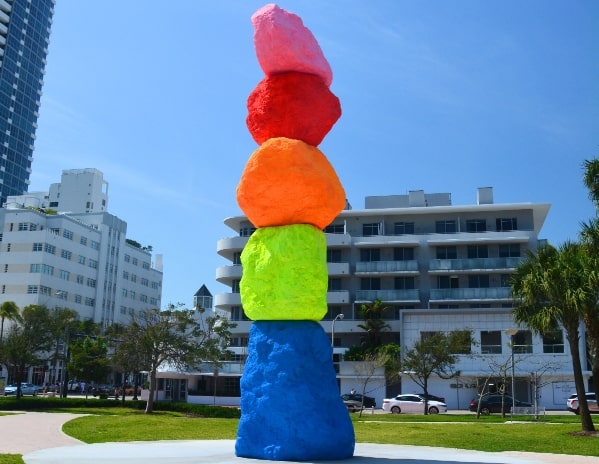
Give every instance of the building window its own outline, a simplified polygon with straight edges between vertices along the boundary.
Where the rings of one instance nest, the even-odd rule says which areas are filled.
[[[38,286],[36,285],[28,285],[27,289],[27,293],[30,294],[38,294]]]
[[[524,354],[529,354],[533,352],[532,345],[532,332],[525,330],[519,330],[513,337],[513,348],[515,353]]]
[[[123,279],[128,280],[129,280],[129,272],[127,271],[123,271]]]
[[[131,282],[136,283],[137,281],[137,275],[135,274],[131,274],[130,278]]]
[[[231,288],[232,293],[240,293],[240,281],[239,279],[235,279],[232,281]]]
[[[399,248],[394,248],[394,261],[407,261],[414,260],[414,249],[410,247],[397,247]]]
[[[238,321],[242,320],[244,321],[248,321],[249,319],[246,315],[241,306],[232,306],[231,311],[231,319],[234,320]]]
[[[86,260],[85,256],[81,255],[79,255],[78,258],[78,263],[82,265],[85,265]]]
[[[502,350],[501,331],[481,331],[481,354],[501,354]]]
[[[328,286],[327,291],[331,292],[334,291],[341,291],[342,289],[341,279],[339,278],[329,278],[328,281]]]
[[[232,264],[235,265],[241,265],[241,252],[235,252],[233,256],[233,260]]]
[[[324,231],[325,233],[334,234],[344,234],[345,232],[345,225],[343,224],[330,224],[329,226],[325,227]]]
[[[459,278],[456,276],[437,276],[437,288],[442,289],[446,289],[459,288]]]
[[[142,278],[141,281],[141,285],[146,286],[146,287],[149,286],[149,280],[146,278]]]
[[[82,302],[82,296],[78,294],[76,294],[74,298],[74,302],[78,304],[81,304]]]
[[[467,255],[468,259],[484,258],[488,258],[488,246],[486,245],[469,245],[467,248]]]
[[[81,237],[80,238],[80,244],[86,246],[87,244],[87,238],[83,236]]]
[[[50,232],[56,235],[60,235],[60,229],[58,228],[49,228]]]
[[[32,249],[33,250],[31,251],[38,252],[43,250],[43,244],[38,242],[37,243],[33,243]]]
[[[93,298],[87,297],[85,299],[85,305],[88,306],[92,307],[95,306],[95,300]]]
[[[150,265],[149,262],[145,262],[145,260],[142,264],[142,268],[148,270],[150,269]]]
[[[517,218],[497,218],[496,221],[496,230],[499,231],[507,231],[518,230],[517,223]]]
[[[436,259],[457,259],[457,247],[453,246],[440,246],[436,247]]]
[[[48,275],[52,276],[54,273],[54,267],[46,264],[43,264],[42,267],[42,273]]]
[[[120,313],[124,315],[126,314],[126,306],[121,305],[120,308]]]
[[[397,290],[410,290],[415,288],[415,281],[414,277],[409,276],[411,277],[395,277],[394,288]]]
[[[154,297],[151,297],[150,300],[150,304],[154,306],[157,306],[158,304],[158,299]]]
[[[480,274],[478,275],[469,275],[468,278],[469,288],[489,288],[490,284],[489,277],[489,275],[485,274]]]
[[[87,286],[90,287],[95,288],[96,286],[97,281],[96,280],[91,278],[87,278]]]
[[[43,295],[51,296],[52,294],[52,290],[50,287],[44,286],[40,286],[39,289],[39,293]]]
[[[77,275],[76,280],[77,284],[83,284],[84,280],[84,276],[82,275]]]
[[[338,263],[342,262],[342,254],[341,250],[337,249],[327,249],[327,262],[332,263]]]
[[[124,257],[124,261],[128,263],[129,263],[131,258],[129,254],[125,254]]]
[[[152,281],[151,284],[151,288],[154,289],[158,289],[159,287],[159,283],[155,281]]]
[[[59,277],[60,275],[60,279],[69,281],[70,276],[70,272],[65,270],[60,270]]]
[[[500,277],[500,287],[506,288],[507,287],[511,287],[511,283],[512,275],[508,274],[501,274]]]
[[[360,281],[360,289],[363,290],[380,290],[381,288],[380,282],[380,278],[361,278]]]
[[[131,262],[133,266],[134,265],[137,266],[138,264],[138,259],[134,257]]]
[[[129,297],[133,300],[135,300],[136,294],[136,292],[134,291],[130,291]]]
[[[68,260],[71,260],[72,253],[70,252],[72,251],[64,250],[65,249],[61,250],[61,257]]]
[[[456,233],[457,230],[456,225],[456,221],[454,220],[444,220],[440,221],[436,221],[435,225],[435,229],[436,233],[444,234],[455,233]]]
[[[563,332],[560,330],[555,330],[547,333],[543,335],[543,353],[564,353],[564,345]]]
[[[147,295],[142,294],[141,296],[140,294],[140,301],[144,303],[147,303],[148,298]]]
[[[366,248],[360,250],[360,260],[363,262],[369,262],[380,261],[380,249],[376,248]]]
[[[520,244],[504,244],[499,246],[499,258],[521,257],[521,253]]]
[[[367,223],[362,225],[362,235],[365,236],[372,236],[381,235],[380,232],[380,224],[378,223]]]
[[[30,267],[30,273],[41,273],[42,264],[31,264]]]
[[[18,226],[18,231],[25,231],[29,230],[29,223],[19,223]]]
[[[395,235],[399,235],[414,234],[414,222],[397,222],[395,223],[394,224],[394,233]]]
[[[65,229],[63,231],[63,237],[69,239],[69,240],[73,240],[73,232],[69,230]]]
[[[99,242],[95,241],[92,240],[90,245],[92,249],[99,250],[100,246]]]
[[[44,246],[44,251],[51,254],[55,254],[56,252],[56,247],[47,243],[45,243]]]
[[[127,297],[128,295],[128,290],[124,288],[121,290],[121,294],[123,297]]]
[[[469,232],[485,232],[486,230],[486,220],[484,219],[472,219],[470,220],[466,220],[466,231]]]
[[[88,265],[90,268],[97,269],[98,265],[98,261],[91,259],[88,260]]]

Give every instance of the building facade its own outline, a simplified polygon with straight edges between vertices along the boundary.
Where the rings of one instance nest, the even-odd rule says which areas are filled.
[[[88,319],[106,326],[116,323],[127,324],[134,313],[148,309],[160,308],[162,288],[162,258],[158,254],[154,260],[150,250],[127,238],[127,223],[104,210],[107,203],[107,185],[100,171],[94,169],[64,170],[60,183],[51,185],[50,192],[35,192],[9,198],[4,208],[0,209],[0,261],[2,268],[0,275],[0,301],[13,301],[21,308],[33,304],[51,307],[66,307],[77,311],[83,320]]]
[[[493,188],[479,188],[475,205],[452,205],[450,193],[428,194],[422,191],[412,191],[405,195],[375,196],[365,198],[365,209],[346,209],[325,229],[329,278],[327,298],[328,313],[320,323],[331,337],[341,393],[360,386],[361,376],[355,365],[343,361],[343,354],[352,346],[359,345],[364,332],[360,327],[360,307],[380,299],[388,308],[385,317],[390,330],[385,333],[385,341],[399,344],[403,352],[412,348],[416,341],[434,332],[471,329],[475,342],[468,353],[460,355],[457,367],[461,376],[450,380],[431,378],[428,392],[445,397],[450,408],[465,409],[480,390],[512,389],[501,366],[514,366],[514,386],[517,399],[534,402],[549,408],[562,409],[568,396],[574,389],[571,362],[563,331],[543,337],[515,325],[511,313],[513,305],[508,280],[528,251],[536,252],[539,242],[539,234],[550,208],[549,204],[527,203],[494,204]],[[215,307],[228,313],[237,326],[234,330],[232,347],[239,365],[231,365],[231,376],[243,369],[251,322],[244,314],[239,292],[242,271],[240,255],[254,228],[245,216],[226,218],[225,223],[238,235],[218,240],[217,252],[229,262],[216,270],[216,280],[231,288],[231,292],[215,295]],[[367,394],[374,397],[380,407],[383,398],[402,393],[418,393],[422,390],[405,374],[399,374],[396,382],[386,382],[381,375],[366,385]],[[591,373],[585,359],[587,383]],[[580,346],[585,346],[583,332]]]
[[[42,91],[44,70],[46,63],[55,0],[0,0],[0,184],[0,204],[4,203],[9,195],[20,195],[28,190],[34,146],[35,135]]]

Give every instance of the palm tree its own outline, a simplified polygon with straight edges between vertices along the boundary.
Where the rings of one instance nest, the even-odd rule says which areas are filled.
[[[18,320],[20,314],[19,309],[15,302],[11,301],[4,301],[0,306],[0,342],[2,341],[4,329],[4,325],[5,319],[11,320],[13,321]]]
[[[589,290],[591,281],[595,272],[591,265],[592,261],[579,243],[567,242],[558,248],[548,245],[540,247],[537,254],[530,252],[517,268],[511,282],[512,292],[516,305],[513,312],[515,321],[520,324],[525,324],[536,333],[545,333],[558,329],[561,325],[565,329],[572,359],[575,385],[580,403],[580,412],[582,431],[591,432],[595,430],[585,397],[585,388],[579,346],[579,329],[586,305],[592,300],[597,301],[597,294]]]
[[[391,308],[389,306],[385,306],[379,298],[368,304],[361,304],[360,315],[364,322],[357,325],[360,328],[366,332],[362,338],[362,345],[367,352],[373,351],[377,348],[382,345],[382,336],[383,332],[390,330],[390,326],[384,319],[385,312]]]
[[[584,160],[583,165],[584,172],[583,181],[585,185],[589,190],[589,198],[594,202],[596,206],[599,206],[599,159],[595,158],[591,160]]]

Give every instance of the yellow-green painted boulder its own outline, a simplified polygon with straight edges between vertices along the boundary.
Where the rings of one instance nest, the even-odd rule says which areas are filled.
[[[323,232],[313,226],[305,224],[295,224],[283,226],[259,228],[252,234],[241,255],[243,274],[240,285],[241,301],[246,315],[253,320],[320,320],[327,313],[326,295],[328,278],[326,260],[326,240]]]

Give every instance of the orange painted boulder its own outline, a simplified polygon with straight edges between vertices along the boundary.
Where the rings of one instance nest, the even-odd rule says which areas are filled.
[[[250,95],[247,102],[248,114],[246,120],[247,126],[256,143],[261,144],[270,138],[279,137],[285,137],[301,140],[310,145],[318,146],[341,115],[341,107],[338,99],[329,89],[320,76],[297,72],[286,72],[267,77],[261,81]]]
[[[245,167],[237,188],[237,202],[244,213],[255,227],[279,226],[293,224],[310,224],[320,229],[326,228],[344,208],[346,203],[345,192],[333,168],[324,154],[315,147],[298,140],[280,137],[267,140],[252,154]]]

